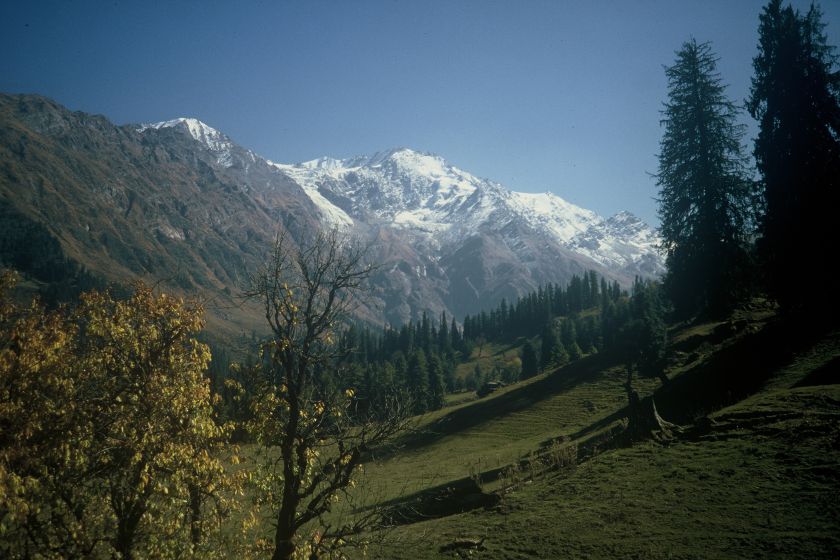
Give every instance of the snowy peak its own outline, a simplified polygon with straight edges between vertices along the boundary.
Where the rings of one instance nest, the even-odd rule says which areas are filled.
[[[563,243],[568,243],[576,236],[603,220],[595,213],[572,204],[552,193],[531,193],[511,192],[511,205],[528,223],[537,228],[543,228],[549,231],[559,240]]]
[[[301,185],[333,225],[346,225],[353,219],[401,228],[416,229],[424,233],[438,232],[450,229],[452,214],[477,192],[484,182],[452,166],[439,156],[403,148],[399,148],[375,153],[370,156],[360,156],[343,159],[323,158],[292,165],[273,164]]]
[[[527,231],[568,249],[608,269],[619,270],[631,277],[635,272],[656,276],[662,269],[661,257],[656,253],[657,233],[629,212],[621,212],[607,219],[591,211],[575,205],[552,193],[527,193],[510,191],[500,184],[477,177],[451,164],[440,156],[404,148],[395,148],[370,155],[343,159],[323,158],[294,165],[275,165],[301,185],[331,225],[349,225],[355,221],[404,231],[417,241],[442,250],[454,246],[477,234],[511,231]]]
[[[226,135],[201,121],[195,118],[181,117],[177,119],[142,125],[137,129],[139,133],[151,129],[174,128],[187,133],[195,140],[205,146],[216,155],[218,163],[229,168],[232,164],[232,151],[236,145]]]
[[[498,183],[477,177],[453,165],[441,156],[403,147],[347,158],[324,157],[295,164],[273,163],[236,145],[223,133],[194,118],[180,118],[158,123],[144,125],[137,130],[172,128],[183,132],[212,152],[220,165],[227,167],[262,160],[298,184],[316,207],[325,226],[345,230],[361,227],[388,228],[430,251],[429,258],[437,260],[475,235],[495,235],[504,237],[513,247],[521,242],[510,237],[527,236],[578,255],[582,260],[631,278],[636,274],[655,276],[664,272],[664,263],[658,252],[659,238],[657,232],[629,212],[621,212],[606,219],[591,211],[575,205],[552,193],[529,193],[512,191]]]

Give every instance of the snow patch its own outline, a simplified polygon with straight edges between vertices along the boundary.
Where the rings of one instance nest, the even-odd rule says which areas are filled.
[[[331,202],[321,194],[319,187],[319,180],[306,170],[319,168],[315,167],[304,167],[292,165],[279,164],[266,160],[268,164],[280,170],[297,182],[318,209],[325,223],[332,227],[344,230],[353,226],[354,222],[352,218],[343,210]]]

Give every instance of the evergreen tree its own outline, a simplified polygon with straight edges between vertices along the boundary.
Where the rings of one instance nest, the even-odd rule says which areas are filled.
[[[651,282],[637,281],[631,303],[630,316],[620,329],[619,349],[626,363],[628,373],[637,367],[640,375],[648,377],[659,377],[664,384],[668,380],[664,373],[667,332],[664,320],[664,309],[659,296],[659,286]]]
[[[453,316],[450,329],[451,343],[452,348],[456,350],[462,350],[462,340],[461,333],[458,328],[456,321]]]
[[[640,374],[647,377],[659,377],[664,383],[668,381],[664,373],[664,363],[667,340],[667,331],[664,319],[664,309],[659,294],[658,285],[651,282],[645,282],[635,294],[633,304],[635,314],[641,322],[637,344],[638,365]]]
[[[408,390],[413,400],[414,409],[416,413],[421,413],[427,411],[427,402],[429,386],[428,381],[428,375],[426,357],[422,349],[418,349],[411,357],[408,364],[407,377]]]
[[[452,393],[457,389],[457,379],[455,375],[455,366],[451,361],[447,360],[443,362],[443,368],[444,384],[447,392]]]
[[[446,313],[442,312],[439,325],[438,334],[438,346],[442,354],[450,354],[452,351],[452,346],[447,322]]]
[[[555,328],[549,323],[544,327],[541,340],[541,369],[547,369],[553,365],[557,365],[558,352],[560,344],[560,340]]]
[[[762,196],[766,211],[760,222],[759,252],[764,263],[768,287],[787,311],[801,310],[811,302],[818,305],[838,305],[836,298],[814,298],[807,286],[813,277],[830,277],[834,260],[825,256],[826,247],[832,247],[838,238],[834,215],[840,203],[840,75],[837,71],[835,49],[827,44],[820,11],[813,6],[804,16],[789,6],[782,9],[781,0],[772,0],[760,15],[758,54],[753,61],[755,73],[747,106],[750,113],[760,124],[759,134],[755,142],[754,153],[761,178]],[[809,274],[802,274],[802,266],[809,267]]]
[[[530,341],[525,343],[523,348],[521,357],[522,369],[520,377],[522,379],[527,379],[538,374],[539,368],[538,361],[535,349]]]
[[[432,354],[429,358],[427,365],[428,379],[428,394],[427,405],[429,409],[434,410],[442,408],[444,404],[445,389],[444,382],[443,367],[439,358],[436,354]]]
[[[427,354],[431,352],[431,344],[433,339],[432,335],[431,324],[426,312],[424,311],[421,318],[421,322],[418,329],[419,333],[418,337],[422,348]]]
[[[693,39],[683,44],[673,66],[666,68],[669,89],[662,120],[665,130],[660,144],[658,184],[660,188],[659,211],[667,268],[665,286],[678,316],[687,317],[700,312],[718,313],[727,309],[737,295],[735,288],[741,284],[740,274],[746,261],[745,243],[751,205],[752,183],[747,179],[741,141],[744,130],[736,121],[739,110],[725,95],[725,88],[716,69],[717,59],[708,43],[698,43]]]
[[[391,359],[391,363],[393,366],[393,377],[395,385],[403,387],[408,387],[408,364],[402,352],[398,350]]]

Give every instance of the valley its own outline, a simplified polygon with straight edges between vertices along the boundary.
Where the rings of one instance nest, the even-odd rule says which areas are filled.
[[[840,300],[832,295],[840,186],[840,4],[788,0],[604,2],[366,2],[114,3],[0,3],[0,377],[0,558],[11,560],[246,560],[815,559],[840,557]]]

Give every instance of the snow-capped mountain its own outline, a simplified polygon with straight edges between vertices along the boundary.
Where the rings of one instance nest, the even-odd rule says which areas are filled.
[[[342,160],[323,158],[294,165],[273,164],[300,184],[320,209],[326,224],[347,228],[357,221],[405,230],[440,248],[459,243],[470,236],[490,231],[499,232],[513,224],[520,225],[610,269],[626,274],[657,275],[663,271],[663,264],[655,249],[659,240],[654,230],[626,211],[607,219],[571,203],[552,193],[526,193],[510,191],[498,183],[477,177],[450,164],[439,156],[402,148],[373,155]]]
[[[386,319],[397,325],[425,311],[450,313],[460,317],[495,305],[503,298],[511,300],[548,282],[565,283],[573,276],[592,269],[627,286],[636,275],[655,276],[664,272],[663,260],[656,249],[659,240],[655,231],[632,214],[623,212],[607,218],[573,204],[552,193],[517,193],[494,181],[479,178],[450,164],[442,157],[405,148],[392,149],[367,156],[339,159],[327,157],[296,164],[273,163],[234,143],[229,137],[196,119],[182,118],[138,127],[140,133],[170,130],[188,135],[240,188],[270,212],[282,207],[289,228],[289,196],[306,222],[313,215],[323,227],[338,228],[372,242],[374,259],[384,266],[374,280],[373,291],[384,309]]]
[[[136,130],[141,133],[149,129],[177,128],[187,132],[191,137],[205,146],[216,156],[217,163],[225,168],[234,166],[236,153],[241,152],[247,155],[248,160],[255,161],[258,156],[248,150],[244,150],[231,141],[229,137],[223,133],[195,118],[180,117],[175,119],[161,122],[141,125]]]

